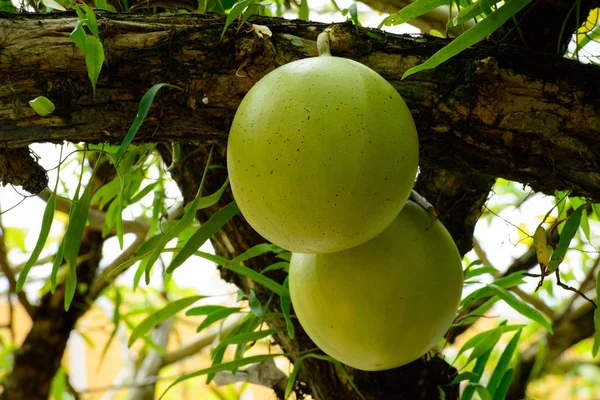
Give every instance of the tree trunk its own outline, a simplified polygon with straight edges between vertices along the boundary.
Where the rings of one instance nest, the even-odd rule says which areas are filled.
[[[78,320],[84,313],[88,311],[91,305],[87,300],[87,293],[77,290],[68,312],[64,311],[64,303],[65,287],[63,283],[57,287],[54,294],[48,293],[42,297],[40,304],[35,311],[32,327],[24,342],[15,353],[14,368],[3,383],[4,389],[2,400],[48,400],[50,385],[60,365],[68,339]],[[89,286],[95,277],[101,257],[103,240],[99,232],[86,231],[79,254],[85,254],[90,257],[77,266],[78,284]]]

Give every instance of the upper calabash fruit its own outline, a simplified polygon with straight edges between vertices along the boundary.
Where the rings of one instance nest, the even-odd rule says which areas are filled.
[[[253,228],[272,243],[296,252],[324,253],[342,250],[362,244],[382,232],[396,217],[410,194],[418,166],[418,140],[415,125],[407,106],[393,87],[374,71],[355,61],[334,57],[316,57],[292,62],[276,69],[265,76],[246,94],[235,115],[228,141],[227,162],[232,190],[241,212]]]
[[[354,368],[370,371],[394,368],[408,363],[420,357],[433,347],[451,325],[461,298],[463,275],[460,255],[453,240],[440,221],[409,200],[398,217],[383,233],[363,245],[340,252],[325,254],[292,254],[289,275],[289,287],[293,307],[298,320],[309,336],[325,353]]]

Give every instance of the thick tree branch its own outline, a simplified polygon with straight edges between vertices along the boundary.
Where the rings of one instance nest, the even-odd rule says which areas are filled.
[[[102,71],[96,98],[92,97],[82,54],[68,38],[76,22],[75,18],[55,19],[20,16],[0,19],[0,36],[5,38],[0,59],[0,74],[10,82],[0,93],[0,146],[19,147],[35,142],[52,141],[120,142],[136,114],[140,96],[155,83],[163,81],[179,85],[184,92],[163,89],[154,108],[137,137],[137,141],[225,142],[230,122],[237,106],[248,89],[269,70],[295,59],[315,55],[315,37],[326,25],[259,17],[252,22],[269,25],[274,37],[263,40],[241,31],[237,35],[231,29],[220,42],[224,17],[214,15],[107,15],[99,21],[108,64]],[[454,171],[477,170],[484,175],[497,176],[530,184],[535,190],[551,193],[556,189],[571,189],[577,194],[600,200],[600,108],[595,88],[600,86],[600,68],[507,46],[495,46],[485,43],[467,50],[431,72],[422,73],[405,80],[400,79],[407,69],[423,61],[447,42],[441,39],[403,37],[362,29],[356,34],[353,27],[343,24],[335,26],[332,50],[336,55],[353,58],[368,65],[390,81],[403,96],[411,109],[419,130],[422,161],[430,166]],[[56,103],[57,111],[50,117],[38,117],[25,103],[38,95],[46,95]]]

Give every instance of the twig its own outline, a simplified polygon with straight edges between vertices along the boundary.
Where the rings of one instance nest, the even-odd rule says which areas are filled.
[[[473,248],[476,254],[483,263],[485,265],[492,266],[492,264],[489,260],[486,253],[480,246],[478,242],[474,237],[473,239]]]
[[[580,286],[580,291],[583,292],[587,291],[586,287],[589,283],[595,281],[595,274],[597,269],[600,264],[600,257],[598,257],[595,262],[586,275]],[[566,307],[559,317],[560,320],[569,313],[574,303],[580,296],[576,293],[570,298]],[[598,301],[598,299],[595,300]]]
[[[555,272],[557,283],[559,286],[566,290],[572,291],[576,293],[588,301],[592,304],[593,304],[594,308],[598,308],[595,302],[586,296],[583,292],[564,283],[563,284],[560,280],[560,276],[558,268]]]

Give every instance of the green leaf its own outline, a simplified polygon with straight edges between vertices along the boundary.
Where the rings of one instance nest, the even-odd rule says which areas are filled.
[[[95,94],[97,84],[100,73],[105,59],[103,46],[99,39],[93,36],[86,36],[86,47],[85,54],[86,66],[89,78],[93,88],[93,93]]]
[[[597,303],[597,306],[594,312],[594,321],[595,331],[592,352],[593,357],[596,357],[600,348],[600,307]],[[599,271],[596,278],[596,303],[600,302],[600,271]]]
[[[465,380],[469,380],[470,381],[476,378],[480,378],[478,377],[480,376],[470,371],[466,371],[459,374],[451,381],[449,385],[455,385]]]
[[[226,18],[225,24],[221,35],[221,39],[223,38],[225,33],[227,29],[236,18],[241,15],[246,8],[256,0],[242,0],[233,6]]]
[[[521,329],[517,331],[508,344],[500,357],[488,382],[487,388],[490,394],[494,397],[496,393],[512,359],[520,338],[522,330]]]
[[[474,336],[465,342],[457,354],[456,359],[463,353],[469,349],[474,348],[482,342],[484,342],[489,339],[492,334],[500,333],[500,334],[521,329],[525,325],[501,325],[491,330],[482,332]]]
[[[591,236],[589,220],[588,214],[584,211],[581,216],[580,226],[587,240],[589,241],[591,240]]]
[[[352,3],[347,9],[342,10],[342,15],[345,16],[348,14],[350,15],[350,18],[353,22],[356,28],[358,29],[358,27],[362,26],[358,18],[357,6],[356,3]]]
[[[154,182],[147,185],[141,190],[133,197],[131,199],[129,203],[134,204],[140,201],[146,196],[157,186],[158,182]]]
[[[234,344],[245,344],[249,342],[254,342],[262,339],[269,336],[273,335],[279,331],[275,329],[270,329],[268,330],[263,330],[251,332],[246,332],[227,337],[222,340],[219,345],[227,346]]]
[[[475,392],[476,391],[479,396],[481,400],[492,400],[492,398],[490,394],[487,389],[483,386],[477,383],[470,383],[466,386],[469,388],[473,388]]]
[[[206,297],[197,295],[184,298],[168,303],[165,307],[151,314],[138,325],[132,332],[128,344],[130,346],[139,338],[144,335],[145,335],[158,325],[194,303]]]
[[[64,238],[60,245],[55,256],[51,272],[50,279],[50,289],[53,294],[55,290],[57,285],[57,279],[58,271],[63,261],[65,247],[65,243]]]
[[[34,249],[19,275],[16,286],[16,292],[19,293],[22,289],[25,283],[28,274],[33,265],[36,263],[45,245],[54,218],[56,201],[56,197],[53,192],[47,201],[42,220],[42,224],[38,238]]]
[[[559,242],[556,248],[552,254],[550,262],[547,268],[548,273],[556,271],[564,259],[570,244],[578,229],[580,224],[582,214],[587,204],[583,204],[573,211],[566,222],[560,234]]]
[[[298,14],[298,18],[301,20],[308,21],[309,19],[309,9],[307,0],[300,0],[300,4]]]
[[[280,284],[269,278],[245,266],[237,264],[228,264],[226,268],[236,273],[251,279],[257,283],[265,287],[281,297],[289,297],[289,291]]]
[[[170,385],[164,391],[158,399],[161,400],[170,389],[177,384],[186,380],[204,375],[221,371],[230,370],[249,364],[257,363],[280,356],[285,354],[265,354],[238,359],[227,363],[223,363],[199,370],[195,372],[182,376],[177,379]]]
[[[254,246],[248,250],[232,259],[230,263],[241,263],[255,257],[260,256],[266,253],[271,252],[277,254],[284,251],[283,249],[276,245],[268,243],[265,243]]]
[[[410,3],[405,7],[402,8],[398,13],[394,13],[384,19],[378,27],[379,30],[383,26],[390,26],[399,25],[405,23],[411,19],[420,16],[441,6],[449,6],[452,2],[449,0],[417,0],[417,1]]]
[[[291,298],[284,296],[280,296],[280,303],[286,324],[286,328],[289,336],[291,339],[295,339],[295,328],[291,320],[291,315],[290,317],[291,309]],[[284,282],[285,289],[289,291],[289,282],[287,276]]]
[[[207,241],[229,221],[234,216],[240,212],[235,200],[212,215],[190,238],[178,254],[173,259],[166,271],[167,274],[171,274],[174,270],[180,266],[190,257]]]
[[[253,314],[260,318],[264,316],[264,310],[259,300],[257,299],[255,294],[253,290],[251,288],[249,298],[249,305],[251,310]]]
[[[230,309],[238,311],[241,309],[239,308],[229,308],[224,306],[216,305],[204,305],[206,306],[202,306],[191,308],[186,312],[186,316],[194,316],[207,315],[218,310],[226,309]]]
[[[47,8],[60,11],[66,11],[66,8],[54,0],[42,0],[42,4]]]
[[[282,261],[270,265],[264,268],[260,273],[263,274],[270,271],[277,270],[283,270],[287,272],[288,272],[289,268],[289,262]]]
[[[490,274],[494,274],[498,272],[498,270],[491,266],[482,266],[484,267],[474,269],[470,268],[467,270],[465,272],[464,280],[466,280],[474,277],[477,276],[489,273]]]
[[[134,138],[145,119],[153,102],[157,92],[164,87],[172,87],[181,90],[179,87],[165,83],[160,83],[155,85],[146,92],[141,99],[137,114],[123,141],[117,150],[116,159],[118,164],[129,146],[132,142]]]
[[[88,27],[95,38],[99,40],[99,33],[98,29],[96,16],[93,10],[90,6],[86,5],[77,5],[84,11],[85,15],[85,23]],[[80,14],[80,18],[82,18],[81,16]]]
[[[70,35],[71,39],[76,45],[85,55],[86,51],[86,34],[83,26],[86,20],[81,20],[81,19],[77,22],[76,26]]]
[[[552,327],[550,323],[542,314],[542,313],[532,307],[528,304],[515,297],[514,295],[510,293],[505,289],[494,284],[488,285],[498,297],[506,302],[509,306],[522,315],[538,323],[543,327],[551,334],[553,333]]]
[[[519,285],[525,283],[524,277],[525,271],[518,271],[506,277],[500,278],[494,281],[495,285],[505,288],[511,288]],[[494,293],[489,287],[485,286],[481,288],[476,290],[461,300],[460,306],[463,307],[470,302],[480,298],[491,297]]]
[[[91,204],[98,204],[100,209],[104,209],[107,204],[118,195],[121,190],[121,183],[120,179],[115,179],[105,184],[97,190],[91,200]]]
[[[506,399],[506,396],[512,382],[513,375],[514,373],[514,369],[508,369],[504,374],[495,392],[494,392],[492,400],[502,400]]]
[[[56,373],[51,383],[50,392],[50,396],[55,400],[62,400],[67,390],[66,384],[67,382],[66,370],[61,366]]]
[[[503,25],[509,19],[524,7],[532,0],[512,0],[504,3],[504,5],[486,17],[481,21],[437,52],[424,63],[411,68],[404,73],[402,79],[421,71],[432,69],[471,46],[482,40]]]
[[[36,113],[41,116],[45,116],[50,114],[55,111],[55,106],[52,101],[44,96],[39,96],[34,99],[29,101],[29,105],[33,108]]]
[[[234,308],[223,308],[209,313],[206,317],[198,327],[196,332],[199,332],[216,322],[225,318],[233,314],[240,312],[240,309]]]
[[[467,361],[467,365],[473,360],[478,358],[494,347],[497,343],[504,332],[500,329],[496,328],[483,333],[483,339],[478,342],[474,347]]]
[[[294,368],[288,379],[286,386],[284,397],[284,399],[286,399],[290,396],[297,378],[298,373],[301,365],[305,358],[306,357],[299,357],[294,364]]]
[[[439,386],[437,386],[437,387],[439,394],[439,400],[446,400],[446,395],[443,389]]]
[[[70,217],[63,241],[65,244],[65,257],[68,267],[68,271],[66,279],[66,285],[64,301],[65,310],[69,309],[72,300],[74,296],[77,284],[77,277],[76,273],[77,259],[83,235],[89,212],[92,182],[91,179],[81,197],[74,206],[74,210]]]
[[[211,156],[209,154],[209,161],[205,169],[201,184],[193,201],[186,206],[184,214],[180,220],[172,227],[168,229],[166,233],[160,236],[154,250],[149,257],[143,260],[138,269],[134,278],[134,288],[136,288],[143,272],[146,272],[146,282],[149,283],[150,272],[151,268],[169,241],[180,235],[184,230],[193,224],[197,210],[203,207],[207,207],[216,203],[228,184],[228,180],[226,180],[222,187],[215,193],[206,197],[201,197],[201,195],[204,179],[208,170]]]
[[[485,366],[491,354],[492,348],[485,353],[478,358],[472,372],[479,377],[472,378],[470,385],[469,383],[466,387],[460,400],[471,400],[477,388],[473,385],[478,383],[485,369]]]

